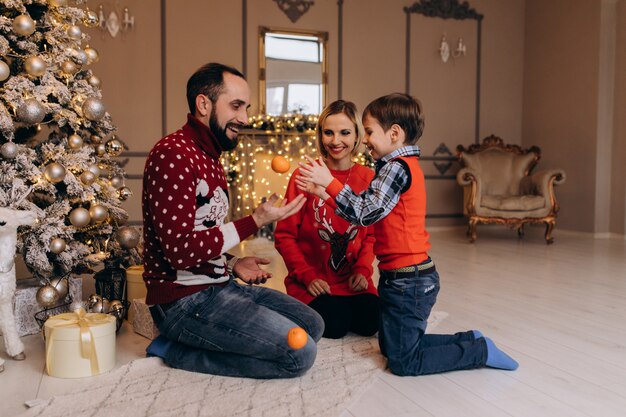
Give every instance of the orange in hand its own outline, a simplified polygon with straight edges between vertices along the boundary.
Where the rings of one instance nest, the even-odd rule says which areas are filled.
[[[291,348],[297,350],[302,348],[306,345],[308,340],[308,336],[305,330],[299,327],[294,327],[289,330],[288,335],[288,343]]]
[[[277,173],[286,173],[290,168],[290,164],[288,160],[284,157],[280,155],[276,155],[272,160],[271,165],[272,170],[273,170]]]

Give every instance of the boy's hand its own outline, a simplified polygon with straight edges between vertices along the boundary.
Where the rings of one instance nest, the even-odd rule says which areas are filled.
[[[267,279],[272,277],[272,274],[260,268],[260,265],[268,265],[271,260],[264,258],[252,257],[248,257],[240,258],[233,267],[233,271],[234,275],[249,285],[265,283]]]
[[[252,216],[258,227],[273,223],[275,221],[279,221],[292,215],[299,211],[303,206],[306,200],[305,194],[301,194],[296,197],[289,203],[284,199],[282,203],[278,208],[274,205],[278,199],[278,195],[273,193],[265,203],[263,203],[254,210]]]
[[[325,188],[331,183],[334,178],[322,159],[315,160],[306,155],[304,157],[308,162],[308,164],[299,162],[301,176],[306,181],[312,182]]]
[[[330,287],[327,282],[322,279],[315,279],[306,287],[309,294],[315,297],[320,296],[318,295],[326,294],[330,295],[331,293]]]
[[[368,282],[364,276],[358,273],[351,276],[350,275],[349,282],[349,287],[353,292],[357,292],[367,290],[368,288]]]

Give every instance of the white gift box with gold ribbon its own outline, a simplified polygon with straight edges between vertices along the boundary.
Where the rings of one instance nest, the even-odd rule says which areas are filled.
[[[115,366],[116,358],[115,340],[116,318],[108,314],[96,313],[86,313],[83,308],[75,312],[59,314],[51,317],[44,324],[44,335],[46,342],[46,366],[49,376],[64,378],[76,378],[92,376],[109,371]]]

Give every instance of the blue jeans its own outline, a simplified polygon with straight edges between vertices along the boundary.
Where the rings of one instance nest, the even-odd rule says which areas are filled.
[[[435,303],[440,287],[439,276],[434,266],[424,271],[407,272],[397,273],[381,270],[378,289],[380,300],[380,317],[379,340],[381,351],[388,359],[388,366],[392,373],[403,376],[432,374],[456,370],[480,368],[486,364],[487,348],[484,339],[475,339],[471,331],[457,333],[453,335],[437,334],[425,334],[428,318]]]
[[[213,286],[164,306],[158,305],[151,307],[152,315],[162,335],[174,342],[163,359],[169,365],[175,368],[218,375],[257,378],[279,378],[296,377],[303,374],[313,365],[317,351],[316,342],[323,336],[324,322],[317,312],[295,299],[278,291],[263,287],[242,285],[231,280],[225,287]],[[287,339],[289,328],[301,326],[309,335],[308,342],[302,349],[295,350],[288,346]]]

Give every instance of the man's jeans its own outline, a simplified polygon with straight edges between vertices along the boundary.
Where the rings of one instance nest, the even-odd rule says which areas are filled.
[[[380,315],[379,342],[381,351],[388,359],[388,366],[394,374],[403,376],[431,374],[455,370],[479,368],[485,365],[487,354],[485,339],[475,339],[471,331],[449,335],[425,334],[428,318],[435,303],[440,287],[438,274],[434,266],[423,271],[397,273],[380,270],[380,277],[378,289],[380,300]]]
[[[175,368],[218,375],[257,378],[279,378],[294,377],[304,374],[313,364],[317,351],[316,343],[323,334],[324,322],[317,312],[294,298],[277,291],[263,287],[242,285],[231,280],[225,287],[213,286],[164,306],[158,305],[151,307],[151,313],[162,335],[174,342],[163,359],[169,365]],[[305,347],[295,350],[288,346],[287,338],[289,329],[298,325],[308,332],[309,340]]]

